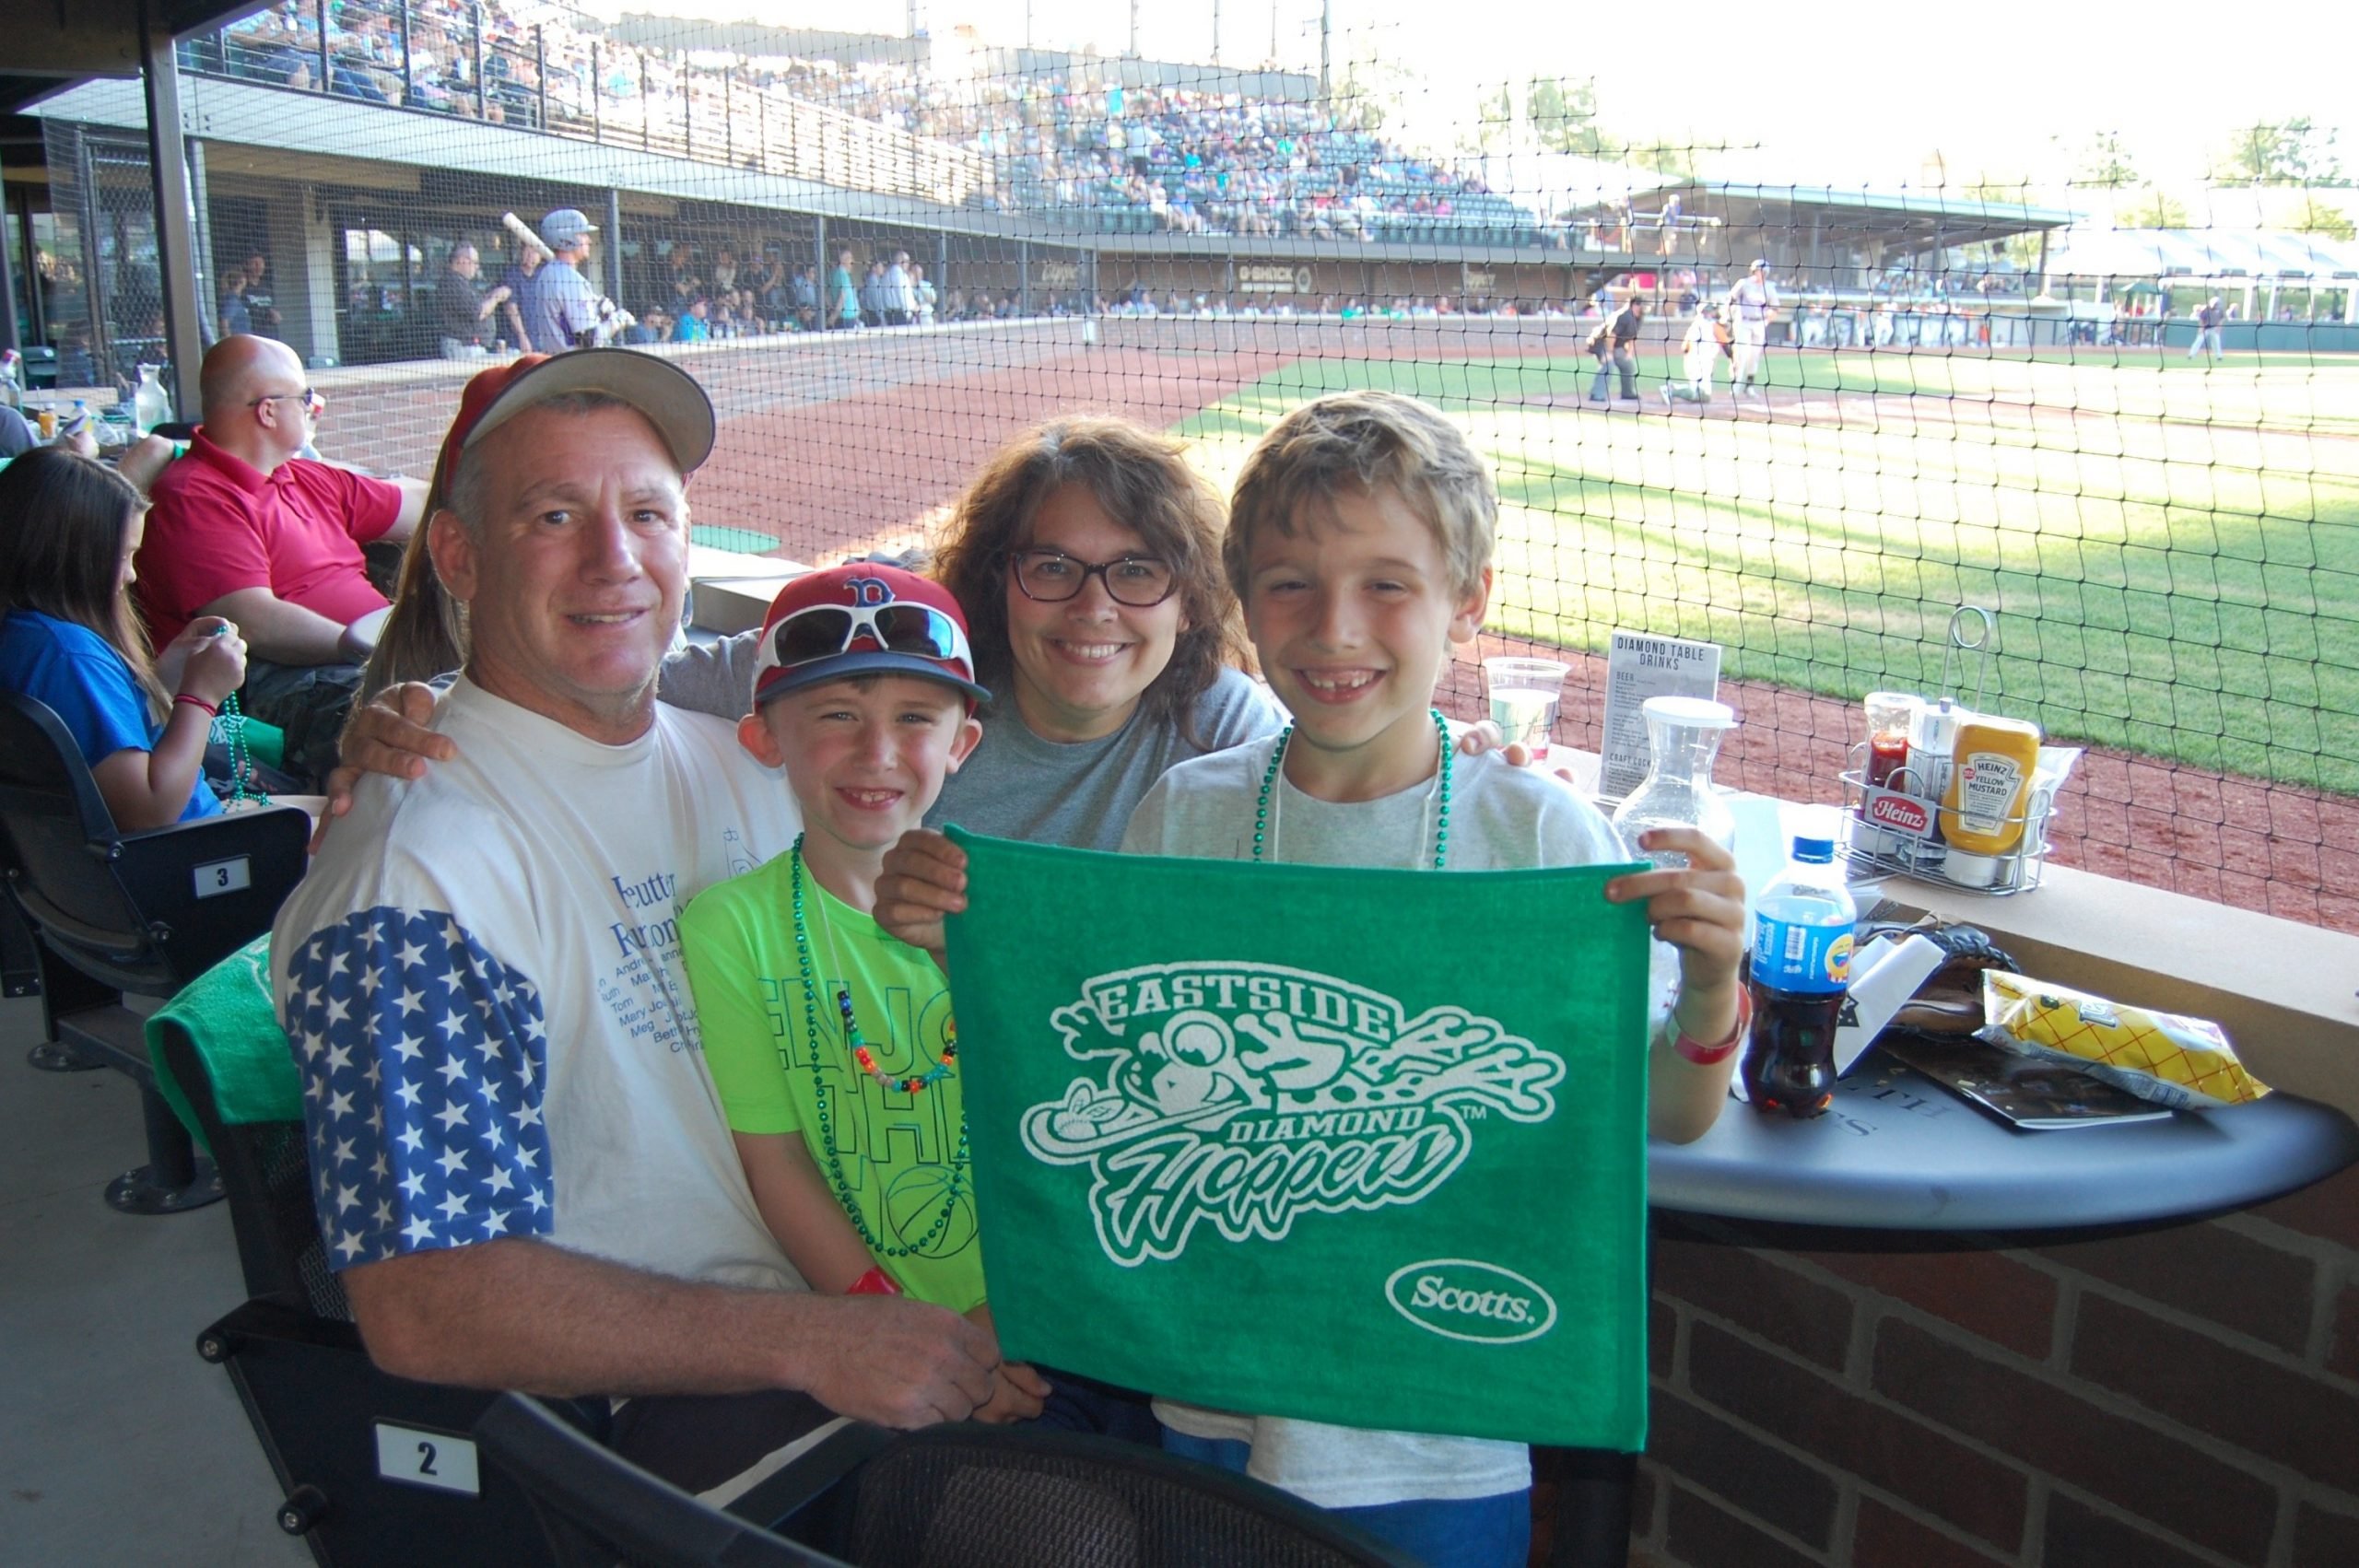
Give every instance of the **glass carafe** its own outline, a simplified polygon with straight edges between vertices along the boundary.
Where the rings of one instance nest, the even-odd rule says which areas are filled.
[[[1721,703],[1693,697],[1660,696],[1646,700],[1641,709],[1649,738],[1650,766],[1643,781],[1613,813],[1613,820],[1632,852],[1664,869],[1684,868],[1688,857],[1676,851],[1645,852],[1637,842],[1640,834],[1655,827],[1694,827],[1725,848],[1732,848],[1736,826],[1732,814],[1713,788],[1709,778],[1723,735],[1738,722],[1731,709]]]
[[[142,363],[138,368],[138,383],[134,395],[134,424],[141,436],[148,435],[158,424],[170,422],[172,416],[172,406],[170,397],[158,381],[158,366]]]

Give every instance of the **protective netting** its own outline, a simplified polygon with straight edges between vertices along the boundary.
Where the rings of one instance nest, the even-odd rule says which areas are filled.
[[[1422,74],[1418,30],[1290,5],[1235,11],[1194,62],[1021,47],[912,13],[910,37],[584,14],[527,0],[295,1],[182,46],[207,330],[245,322],[297,345],[329,399],[322,446],[347,462],[422,473],[477,349],[501,352],[522,325],[503,305],[467,323],[453,259],[483,287],[512,275],[527,229],[568,207],[593,225],[593,282],[712,390],[726,425],[694,500],[705,542],[815,561],[920,543],[965,480],[1007,436],[1058,411],[1108,408],[1182,431],[1216,485],[1279,412],[1330,388],[1391,386],[1441,404],[1496,463],[1506,509],[1486,651],[1541,644],[1574,664],[1558,738],[1597,747],[1606,638],[1619,627],[1715,641],[1743,726],[1720,780],[1831,802],[1869,690],[1939,690],[1953,609],[1975,604],[1996,617],[1996,658],[1947,661],[1947,688],[2090,746],[2051,829],[2061,862],[2359,930],[2359,249],[2331,133],[2292,116],[2222,141],[2204,172],[2175,186],[2112,136],[2060,151],[2052,176],[1959,175],[1937,163],[1887,186],[1818,183],[1776,147],[1620,139],[1589,82],[1539,77],[1448,90]],[[41,258],[53,342],[82,341],[101,383],[158,351],[153,235],[135,89],[111,83],[48,104],[56,254]],[[1591,357],[1592,336],[1631,300],[1647,305],[1628,371]],[[1482,677],[1463,663],[1449,696],[1473,713]]]

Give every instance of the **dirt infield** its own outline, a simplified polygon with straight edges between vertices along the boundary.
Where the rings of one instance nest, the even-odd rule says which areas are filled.
[[[785,411],[761,410],[727,417],[712,460],[696,480],[697,521],[774,533],[786,556],[823,563],[852,553],[915,545],[992,452],[1024,428],[1055,415],[1086,410],[1126,415],[1153,427],[1169,427],[1283,366],[1289,357],[1270,353],[1213,357],[1147,348],[1083,347],[1019,365],[981,365],[935,381],[859,389],[833,401]]]

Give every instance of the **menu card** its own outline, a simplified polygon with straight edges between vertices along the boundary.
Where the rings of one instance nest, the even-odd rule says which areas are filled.
[[[1971,1038],[1936,1044],[1920,1040],[1884,1039],[1879,1048],[1953,1091],[1978,1109],[2023,1129],[2044,1130],[2165,1119],[2174,1113],[2080,1071],[2050,1059],[2024,1057]]]
[[[1616,629],[1610,638],[1598,798],[1610,806],[1637,788],[1649,768],[1650,747],[1642,712],[1643,703],[1655,696],[1674,696],[1710,699],[1716,696],[1721,653],[1719,645]]]

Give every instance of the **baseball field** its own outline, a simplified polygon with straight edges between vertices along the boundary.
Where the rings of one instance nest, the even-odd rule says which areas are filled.
[[[2247,357],[2214,368],[2126,350],[2071,359],[1954,353],[1773,353],[1767,400],[1667,408],[1656,392],[1674,371],[1666,356],[1641,358],[1642,403],[1588,403],[1592,362],[1579,356],[1473,360],[1294,360],[1184,421],[1208,474],[1225,486],[1251,440],[1280,413],[1315,393],[1356,385],[1391,387],[1431,399],[1454,413],[1495,463],[1504,502],[1494,629],[1589,650],[1618,626],[1720,642],[1733,676],[1848,697],[1875,687],[1935,688],[1953,607],[1979,604],[1998,616],[1988,696],[2062,736],[2252,778],[2359,793],[2359,361]],[[1980,671],[1960,656],[1950,686],[1970,696]]]

